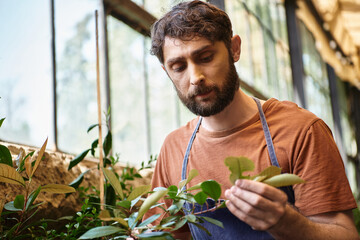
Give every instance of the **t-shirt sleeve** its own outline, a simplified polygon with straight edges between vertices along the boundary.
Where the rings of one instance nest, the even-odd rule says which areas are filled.
[[[303,138],[302,144],[298,150],[297,157],[294,163],[293,173],[303,178],[306,182],[303,184],[294,185],[295,201],[295,205],[303,215],[307,216],[334,211],[342,211],[356,208],[356,203],[349,185],[347,177],[345,173],[344,165],[337,147],[332,136],[331,130],[328,127],[322,120],[317,119],[308,129]]]

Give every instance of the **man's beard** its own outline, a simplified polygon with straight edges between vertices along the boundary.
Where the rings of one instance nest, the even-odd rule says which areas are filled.
[[[192,112],[196,115],[206,117],[217,114],[227,107],[232,101],[234,97],[235,93],[239,87],[239,78],[234,65],[232,59],[229,59],[229,69],[226,75],[225,81],[221,89],[217,86],[202,86],[201,84],[195,88],[195,90],[190,93],[186,95],[182,94],[175,86],[175,88],[180,99],[185,106]],[[215,100],[210,104],[203,103],[203,104],[196,102],[195,97],[200,94],[204,94],[209,92],[214,90],[215,94]]]

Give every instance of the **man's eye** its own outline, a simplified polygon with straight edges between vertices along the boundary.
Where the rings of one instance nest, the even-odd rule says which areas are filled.
[[[210,62],[213,58],[213,54],[209,54],[211,55],[207,55],[203,57],[201,57],[200,61],[201,59],[201,61],[207,63],[205,62]]]
[[[172,68],[173,71],[176,72],[180,72],[184,70],[185,69],[185,65],[174,65]]]

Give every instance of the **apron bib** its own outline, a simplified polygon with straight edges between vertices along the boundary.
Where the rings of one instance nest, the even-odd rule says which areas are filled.
[[[193,238],[196,240],[214,239],[213,240],[227,239],[248,240],[261,240],[274,239],[267,231],[258,231],[254,230],[247,224],[240,220],[235,216],[226,208],[222,208],[214,211],[201,214],[198,216],[203,216],[213,218],[222,222],[224,226],[224,228],[219,227],[206,221],[200,224],[208,230],[211,234],[211,236],[193,224],[188,224]],[[271,162],[272,165],[279,167],[279,164],[275,152],[271,136],[260,101],[256,98],[254,98],[258,108],[260,117]],[[197,132],[200,126],[203,117],[200,117],[198,122],[188,144],[185,154],[182,167],[182,180],[186,179],[186,173],[190,151]],[[215,202],[211,199],[207,199],[207,203],[203,205],[195,204],[195,213],[215,206]],[[289,203],[294,204],[294,194],[291,186],[279,188],[287,194]],[[184,208],[189,210],[193,208],[192,204],[185,201]],[[186,215],[188,211],[184,211]]]

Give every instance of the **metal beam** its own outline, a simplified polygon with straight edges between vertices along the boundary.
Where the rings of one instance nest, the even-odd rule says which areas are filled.
[[[106,96],[106,110],[108,110],[111,105],[111,93],[110,88],[109,57],[108,39],[107,22],[107,13],[106,15],[107,10],[105,5],[103,1],[101,7],[100,14],[102,21],[101,20],[102,26],[102,36],[101,34],[102,51],[104,55],[104,76]],[[107,123],[110,129],[111,129],[111,117],[108,123]],[[111,116],[111,111],[110,114]]]
[[[289,46],[292,74],[295,101],[300,107],[306,108],[306,105],[304,89],[304,72],[302,58],[302,48],[301,44],[300,37],[297,20],[295,12],[296,8],[296,1],[292,0],[285,0],[285,6],[287,26]]]
[[[337,86],[337,82],[336,75],[334,70],[330,65],[326,63],[326,66],[328,78],[330,94],[330,98],[332,109],[332,113],[334,124],[334,133],[336,142],[345,165],[346,167],[347,161],[347,157],[345,148],[344,148],[342,131],[340,113],[339,99],[338,95]]]
[[[58,149],[58,144],[57,123],[57,98],[56,69],[56,59],[55,30],[55,21],[54,4],[54,0],[50,0],[50,8],[51,12],[50,16],[51,20],[51,53],[52,73],[52,79],[53,89],[52,87],[53,93],[53,122],[54,146],[56,152]]]
[[[130,0],[103,0],[104,4],[108,14],[123,22],[135,30],[142,34],[146,36],[150,36],[150,32],[151,26],[157,19],[148,12],[138,5]]]

